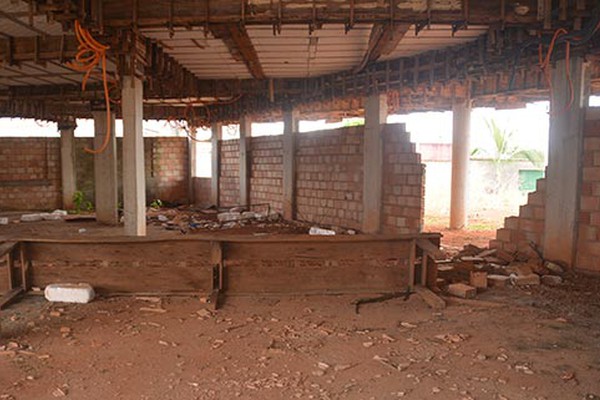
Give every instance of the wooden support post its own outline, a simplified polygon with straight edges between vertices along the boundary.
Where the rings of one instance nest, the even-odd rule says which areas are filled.
[[[219,308],[225,286],[225,271],[223,261],[223,253],[222,242],[211,242],[211,263],[213,266],[213,283],[212,292],[210,296],[210,303],[213,309],[215,310]]]
[[[123,78],[122,101],[123,127],[123,188],[124,206],[125,236],[146,236],[146,204],[143,126],[143,82],[138,77],[126,76]]]
[[[240,204],[244,206],[250,205],[250,169],[251,167],[250,162],[251,124],[252,122],[248,116],[243,116],[240,120],[240,130],[239,149],[240,153],[239,158],[239,171],[240,193]]]
[[[553,104],[551,103],[549,145],[549,153],[546,182],[545,219],[543,239],[543,254],[546,259],[561,261],[570,266],[575,264],[582,175],[581,168],[583,164],[584,120],[588,99],[590,84],[590,74],[582,57],[573,57],[568,66],[565,60],[558,61],[552,72]],[[572,80],[573,102],[570,106],[571,88],[566,78],[566,68],[570,68]]]
[[[211,128],[212,132],[211,145],[212,145],[211,156],[211,201],[214,206],[219,207],[220,201],[219,195],[220,189],[220,144],[222,132],[222,126],[218,123],[214,123]]]
[[[117,159],[115,128],[115,116],[111,112],[110,119],[107,119],[107,111],[93,111],[94,127],[95,131],[94,138],[94,149],[100,149],[103,145],[108,128],[107,123],[110,123],[110,135],[108,145],[104,151],[94,155],[94,168],[95,202],[96,218],[99,223],[111,225],[116,225],[118,222]]]
[[[410,253],[408,263],[408,291],[413,292],[415,284],[415,268],[416,252],[416,248],[417,244],[416,240],[412,240],[410,247]]]
[[[19,253],[21,272],[21,285],[24,292],[28,291],[30,287],[30,281],[29,277],[30,269],[30,263],[27,256],[25,245],[22,241],[19,245]]]
[[[298,121],[294,114],[294,110],[285,110],[284,115],[283,155],[283,177],[282,181],[283,187],[283,217],[287,220],[294,220],[296,217],[296,193],[296,164],[295,160],[296,148],[296,135],[299,129]]]
[[[364,174],[363,179],[363,231],[370,234],[379,233],[381,228],[382,198],[383,156],[382,133],[382,125],[386,123],[387,113],[387,95],[374,94],[369,96],[365,101],[365,115],[363,167]]]
[[[74,209],[73,198],[76,191],[76,175],[75,162],[74,133],[76,124],[74,119],[64,120],[59,122],[58,127],[60,134],[61,164],[62,203],[63,209]]]
[[[453,110],[453,132],[452,155],[452,170],[451,193],[450,216],[450,229],[463,229],[467,224],[467,203],[468,171],[470,144],[470,126],[471,104],[470,100],[455,103]]]

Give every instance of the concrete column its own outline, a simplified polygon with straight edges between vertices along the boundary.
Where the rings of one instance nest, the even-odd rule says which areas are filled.
[[[220,189],[219,187],[220,183],[220,144],[222,133],[222,127],[220,123],[214,123],[211,128],[212,132],[211,145],[212,145],[211,156],[212,157],[211,164],[211,200],[212,204],[218,207],[220,203],[219,193]]]
[[[74,209],[73,198],[76,191],[76,180],[74,138],[74,133],[76,126],[75,120],[70,120],[60,121],[58,127],[60,134],[61,164],[62,199],[63,209]]]
[[[251,122],[250,118],[247,116],[243,116],[240,120],[240,130],[239,149],[240,153],[239,162],[240,199],[240,204],[245,206],[250,204],[250,158]]]
[[[195,204],[195,196],[194,179],[196,175],[197,153],[197,144],[199,143],[189,137],[187,141],[188,149],[188,161],[189,159],[188,168],[188,201],[191,205]]]
[[[296,148],[296,135],[299,129],[299,121],[296,117],[292,109],[284,111],[283,160],[283,177],[282,181],[283,189],[283,217],[287,220],[294,220],[296,217],[296,197],[295,193],[296,189],[296,164],[295,160]]]
[[[115,129],[115,116],[111,113],[110,119],[107,119],[107,111],[93,111],[94,127],[94,149],[100,149],[105,141],[108,123],[110,123],[110,138],[107,147],[102,153],[94,154],[94,172],[95,194],[95,202],[96,218],[99,223],[114,225],[118,224],[118,194],[117,159]]]
[[[383,125],[386,123],[387,113],[387,96],[378,94],[368,96],[365,100],[365,121],[364,142],[363,169],[364,173],[363,180],[363,232],[372,234],[379,233],[381,229],[382,198],[383,157],[382,134]]]
[[[571,58],[570,69],[573,85],[573,103],[569,108],[570,90],[566,77],[566,62],[562,60],[557,62],[551,76],[553,92],[550,117],[549,154],[546,182],[545,217],[543,249],[545,259],[561,261],[570,266],[574,265],[576,250],[581,179],[581,170],[583,163],[583,128],[590,84],[590,79],[586,64],[581,57]]]
[[[450,217],[450,229],[463,229],[467,224],[467,212],[468,168],[470,153],[470,127],[471,105],[470,99],[453,104],[453,131],[452,154],[452,169],[451,192]]]
[[[123,78],[122,101],[123,127],[123,188],[125,235],[130,236],[146,236],[146,196],[143,131],[143,82],[137,77],[127,76]]]

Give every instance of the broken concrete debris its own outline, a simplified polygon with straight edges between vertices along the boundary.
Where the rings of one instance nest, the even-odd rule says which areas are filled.
[[[473,298],[478,291],[483,291],[488,288],[505,288],[509,286],[520,287],[538,286],[542,284],[549,286],[561,285],[564,281],[565,268],[556,263],[542,260],[538,257],[519,253],[511,253],[494,249],[485,249],[469,244],[449,260],[437,268],[437,286],[450,295],[463,298]]]
[[[56,221],[61,220],[69,214],[65,210],[61,210],[57,209],[50,213],[39,213],[25,214],[21,215],[20,220],[22,222],[38,222],[43,220],[48,221]]]
[[[336,235],[336,232],[332,230],[328,229],[318,228],[320,227],[312,226],[309,231],[309,235],[313,235],[317,236],[318,235],[327,236],[331,236]]]

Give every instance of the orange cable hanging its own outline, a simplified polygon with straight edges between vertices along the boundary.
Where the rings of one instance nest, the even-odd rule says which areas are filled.
[[[551,105],[555,103],[554,98],[554,93],[550,68],[551,57],[557,40],[560,36],[568,34],[568,30],[561,28],[555,32],[549,45],[548,52],[544,58],[542,46],[541,42],[538,49],[539,57],[539,65],[546,79],[550,91],[551,101]],[[550,114],[554,116],[560,115],[569,110],[572,106],[574,102],[574,87],[571,74],[570,57],[570,50],[571,44],[567,39],[565,42],[566,46],[565,53],[565,74],[569,88],[569,101],[564,106],[562,110],[558,111],[551,109]]]
[[[85,148],[85,151],[92,154],[98,154],[104,152],[108,146],[112,132],[111,131],[111,114],[110,103],[111,103],[108,84],[107,73],[107,65],[106,52],[110,47],[102,44],[95,40],[87,30],[76,20],[75,23],[75,34],[79,44],[77,53],[75,57],[75,62],[67,64],[71,69],[85,73],[82,83],[82,91],[85,91],[88,80],[96,66],[100,65],[102,70],[102,77],[107,113],[106,134],[103,142],[99,149],[93,149]]]

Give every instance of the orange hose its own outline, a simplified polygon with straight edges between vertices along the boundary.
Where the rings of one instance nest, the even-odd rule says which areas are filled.
[[[72,69],[81,72],[85,72],[82,82],[82,91],[85,91],[88,80],[95,68],[100,65],[102,72],[102,77],[106,108],[106,120],[106,134],[103,142],[99,149],[93,149],[85,148],[85,151],[92,154],[99,154],[105,151],[109,144],[112,132],[111,123],[111,110],[110,105],[111,103],[108,84],[106,52],[111,48],[102,44],[95,40],[87,30],[76,20],[75,23],[75,34],[79,44],[77,53],[75,57],[75,62],[67,64]]]
[[[560,36],[569,33],[566,29],[560,27],[554,34],[549,46],[548,52],[544,58],[543,55],[542,44],[540,43],[538,51],[539,55],[539,61],[540,67],[546,79],[550,91],[551,101],[551,105],[555,104],[554,97],[553,87],[550,68],[551,57],[557,40]],[[565,73],[568,84],[569,85],[570,99],[560,111],[550,110],[550,114],[554,116],[560,115],[570,109],[574,102],[574,88],[570,68],[570,42],[566,40],[565,67]]]

